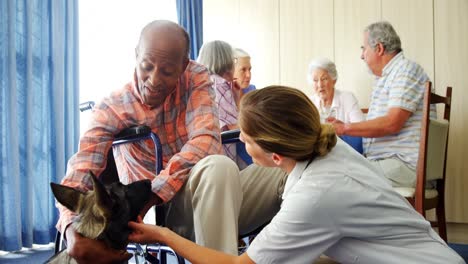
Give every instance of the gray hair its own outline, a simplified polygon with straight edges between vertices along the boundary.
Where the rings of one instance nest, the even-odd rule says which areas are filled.
[[[233,51],[235,59],[236,58],[250,58],[250,55],[244,50],[239,48],[235,48]]]
[[[381,43],[384,47],[386,54],[397,53],[402,51],[400,38],[390,23],[385,21],[381,21],[369,25],[365,28],[364,32],[368,32],[368,43],[372,48],[376,47],[378,43]]]
[[[219,40],[214,40],[216,41],[207,42],[202,45],[197,61],[198,62],[206,66],[211,74],[223,75],[223,74],[232,70],[234,66],[234,59],[232,47],[229,43]]]
[[[312,74],[315,70],[320,69],[327,71],[330,76],[333,80],[337,80],[338,76],[335,63],[330,60],[327,58],[319,58],[311,61],[309,65],[308,70],[307,79],[309,84],[313,84]]]

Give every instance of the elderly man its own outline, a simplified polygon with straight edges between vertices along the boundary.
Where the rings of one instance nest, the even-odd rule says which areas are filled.
[[[164,168],[159,175],[155,175],[154,167],[155,159],[152,155],[152,146],[145,143],[124,145],[114,150],[120,181],[126,184],[137,180],[148,179],[152,181],[153,199],[146,207],[156,204],[165,204],[168,210],[166,217],[167,226],[176,232],[200,244],[229,253],[237,253],[238,232],[251,230],[266,222],[279,210],[281,193],[286,175],[279,170],[265,169],[252,165],[240,173],[234,162],[222,154],[218,116],[208,72],[205,67],[188,59],[189,37],[185,30],[175,23],[167,21],[153,21],[142,30],[136,50],[136,64],[132,82],[103,99],[93,110],[90,126],[81,139],[79,151],[69,160],[66,176],[62,184],[85,191],[91,188],[89,180],[85,176],[90,169],[97,176],[105,169],[107,156],[115,135],[124,128],[144,124],[150,126],[153,132],[158,134],[162,142]],[[81,263],[111,263],[128,259],[129,255],[110,249],[102,242],[82,237],[70,225],[73,214],[68,210],[59,205],[61,215],[57,227],[67,238],[69,254]],[[261,195],[254,189],[259,187],[265,188]]]
[[[424,86],[429,79],[422,67],[404,57],[399,37],[389,22],[377,22],[366,27],[363,40],[361,59],[365,61],[371,72],[377,77],[372,93],[370,106],[366,121],[353,123],[344,123],[338,120],[330,120],[333,124],[338,135],[364,136],[363,142],[364,154],[391,182],[392,186],[405,187],[414,187],[416,175],[415,171],[418,155]]]

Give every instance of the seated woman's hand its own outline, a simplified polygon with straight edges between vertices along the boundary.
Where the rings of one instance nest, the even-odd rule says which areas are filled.
[[[328,117],[324,120],[328,123],[333,123],[337,122],[339,123],[343,123],[343,122],[339,120],[334,117]]]
[[[335,133],[340,136],[340,135],[344,135],[345,124],[341,121],[332,117],[330,117],[326,119],[326,122],[332,124],[335,130]]]

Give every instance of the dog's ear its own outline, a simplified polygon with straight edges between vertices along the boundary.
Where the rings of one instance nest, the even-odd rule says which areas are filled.
[[[105,187],[90,170],[89,173],[92,179],[94,192],[96,194],[97,198],[97,202],[100,207],[109,209],[112,208],[112,200]]]
[[[54,183],[50,183],[52,191],[57,201],[73,212],[76,212],[80,200],[84,195],[83,193],[70,187]]]

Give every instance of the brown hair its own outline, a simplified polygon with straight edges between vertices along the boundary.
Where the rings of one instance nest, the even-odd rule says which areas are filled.
[[[321,124],[318,111],[312,102],[304,93],[297,89],[283,86],[270,86],[265,88],[252,91],[248,93],[242,98],[240,106],[239,125],[243,132],[249,136],[265,151],[282,155],[298,161],[302,161],[312,159],[318,156],[325,156],[336,144],[336,136],[333,127],[328,124]]]

